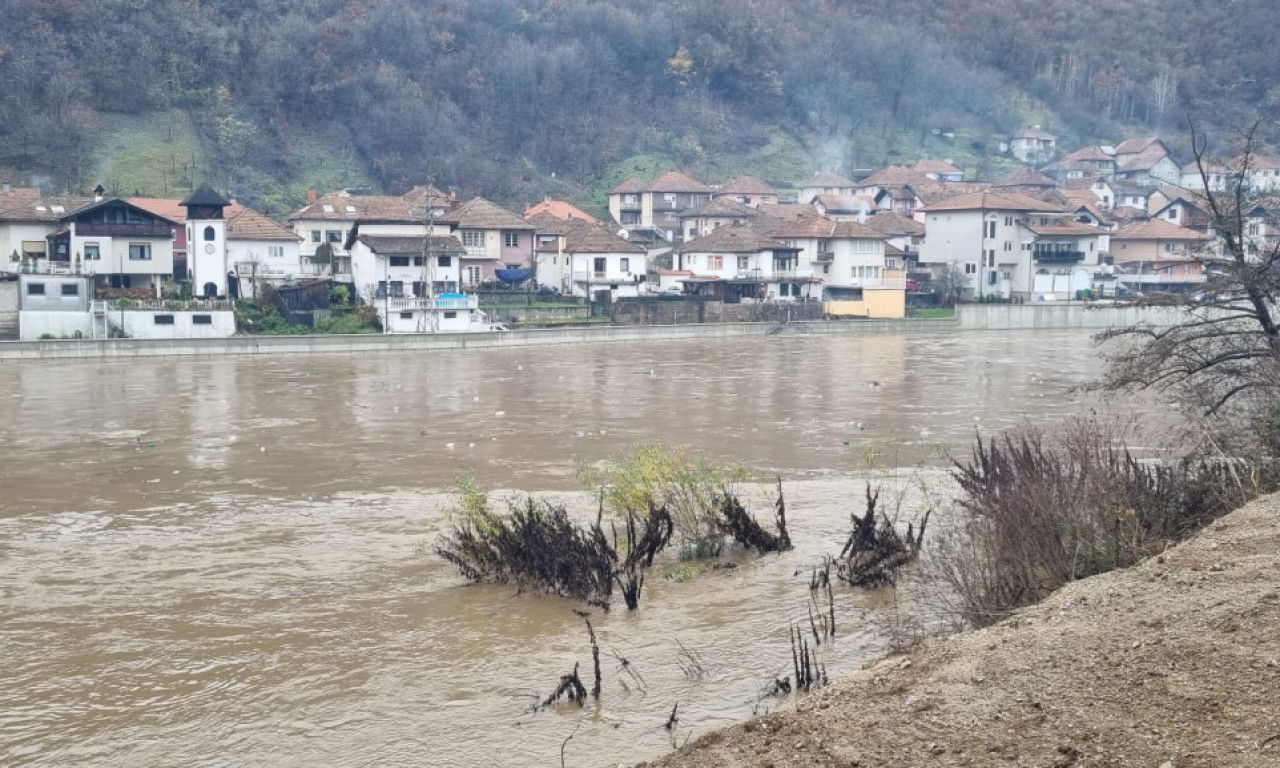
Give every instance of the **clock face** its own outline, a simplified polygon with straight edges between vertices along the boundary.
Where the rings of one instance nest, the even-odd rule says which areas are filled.
[[[215,250],[215,245],[211,243],[205,245],[205,250],[207,254],[213,254]]]

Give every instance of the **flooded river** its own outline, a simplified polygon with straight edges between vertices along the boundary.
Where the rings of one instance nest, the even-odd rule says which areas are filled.
[[[358,356],[0,363],[0,764],[56,766],[262,765],[495,766],[560,765],[591,766],[635,762],[780,702],[758,696],[774,675],[790,674],[789,622],[807,617],[808,567],[841,547],[866,476],[892,488],[943,482],[935,468],[908,479],[886,467],[944,467],[948,452],[967,452],[973,434],[1024,421],[1052,424],[1087,407],[1070,389],[1098,373],[1088,333],[1065,332],[820,336]],[[593,616],[603,651],[604,691],[599,703],[529,711],[578,662],[589,685],[590,652],[584,625],[568,601],[514,594],[510,588],[468,586],[430,550],[443,524],[451,479],[465,472],[487,487],[550,495],[586,509],[572,470],[645,440],[675,442],[784,480],[795,550],[777,557],[731,556],[739,567],[685,575],[670,558],[654,566],[638,611]],[[847,673],[883,650],[871,616],[886,609],[892,595],[836,590],[838,638],[820,649],[831,676]],[[702,656],[706,673],[690,677],[680,670],[680,644]],[[759,517],[769,517],[770,500],[761,490],[750,497]],[[677,700],[680,720],[674,737],[662,727]],[[902,511],[914,516],[926,502],[913,495]],[[643,682],[621,669],[624,656]]]

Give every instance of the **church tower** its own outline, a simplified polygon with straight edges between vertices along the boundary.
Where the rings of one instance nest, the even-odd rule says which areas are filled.
[[[229,286],[224,208],[231,203],[206,184],[201,185],[179,204],[187,209],[187,247],[189,276],[192,282],[192,292],[194,296],[209,298],[228,296],[229,290],[235,291],[238,286]]]

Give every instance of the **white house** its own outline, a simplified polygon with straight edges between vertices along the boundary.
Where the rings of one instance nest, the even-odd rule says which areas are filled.
[[[309,275],[310,271],[303,263],[300,256],[301,237],[293,230],[252,209],[244,208],[228,216],[226,223],[226,262],[229,270],[238,275],[243,296],[255,296],[258,285],[263,282],[277,285],[291,282]]]
[[[1032,297],[1036,295],[1036,276],[1066,275],[1069,279],[1065,293],[1090,287],[1090,281],[1103,257],[1099,242],[1106,232],[1073,220],[1071,210],[1026,195],[989,190],[950,198],[924,208],[926,234],[919,253],[920,264],[936,271],[953,264],[966,278],[964,294],[970,296],[987,295]]]
[[[639,296],[647,273],[646,252],[644,247],[620,238],[604,226],[588,223],[582,223],[570,229],[564,236],[563,252],[569,260],[571,294],[599,300],[607,293],[610,299]]]
[[[1052,160],[1057,148],[1057,136],[1041,129],[1041,125],[1029,125],[1012,135],[1009,145],[1010,154],[1022,162],[1034,165],[1038,165]]]
[[[820,297],[822,281],[809,270],[799,266],[800,247],[758,232],[748,224],[719,227],[709,234],[673,248],[673,269],[659,273],[663,290],[673,285],[682,284],[686,292],[717,296],[727,303],[737,303],[744,300],[791,300]]]
[[[346,245],[352,259],[352,270],[362,297],[376,309],[384,329],[391,333],[463,332],[490,329],[475,297],[458,292],[464,246],[452,235],[391,236],[362,234],[357,223],[354,239]]]
[[[823,195],[851,196],[855,194],[855,182],[833,171],[820,171],[799,186],[798,201],[803,204],[809,204],[816,195]]]
[[[863,298],[863,289],[888,289],[905,290],[905,274],[901,264],[888,261],[885,248],[886,234],[853,221],[837,221],[824,216],[812,216],[803,219],[787,222],[768,230],[767,234],[797,249],[796,274],[819,282],[807,295],[835,300]]]

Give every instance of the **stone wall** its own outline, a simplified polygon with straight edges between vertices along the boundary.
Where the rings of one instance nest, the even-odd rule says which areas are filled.
[[[786,322],[818,320],[822,318],[822,305],[818,302],[773,302],[726,304],[718,300],[695,297],[672,296],[619,299],[606,308],[615,325],[671,325],[717,323]]]

